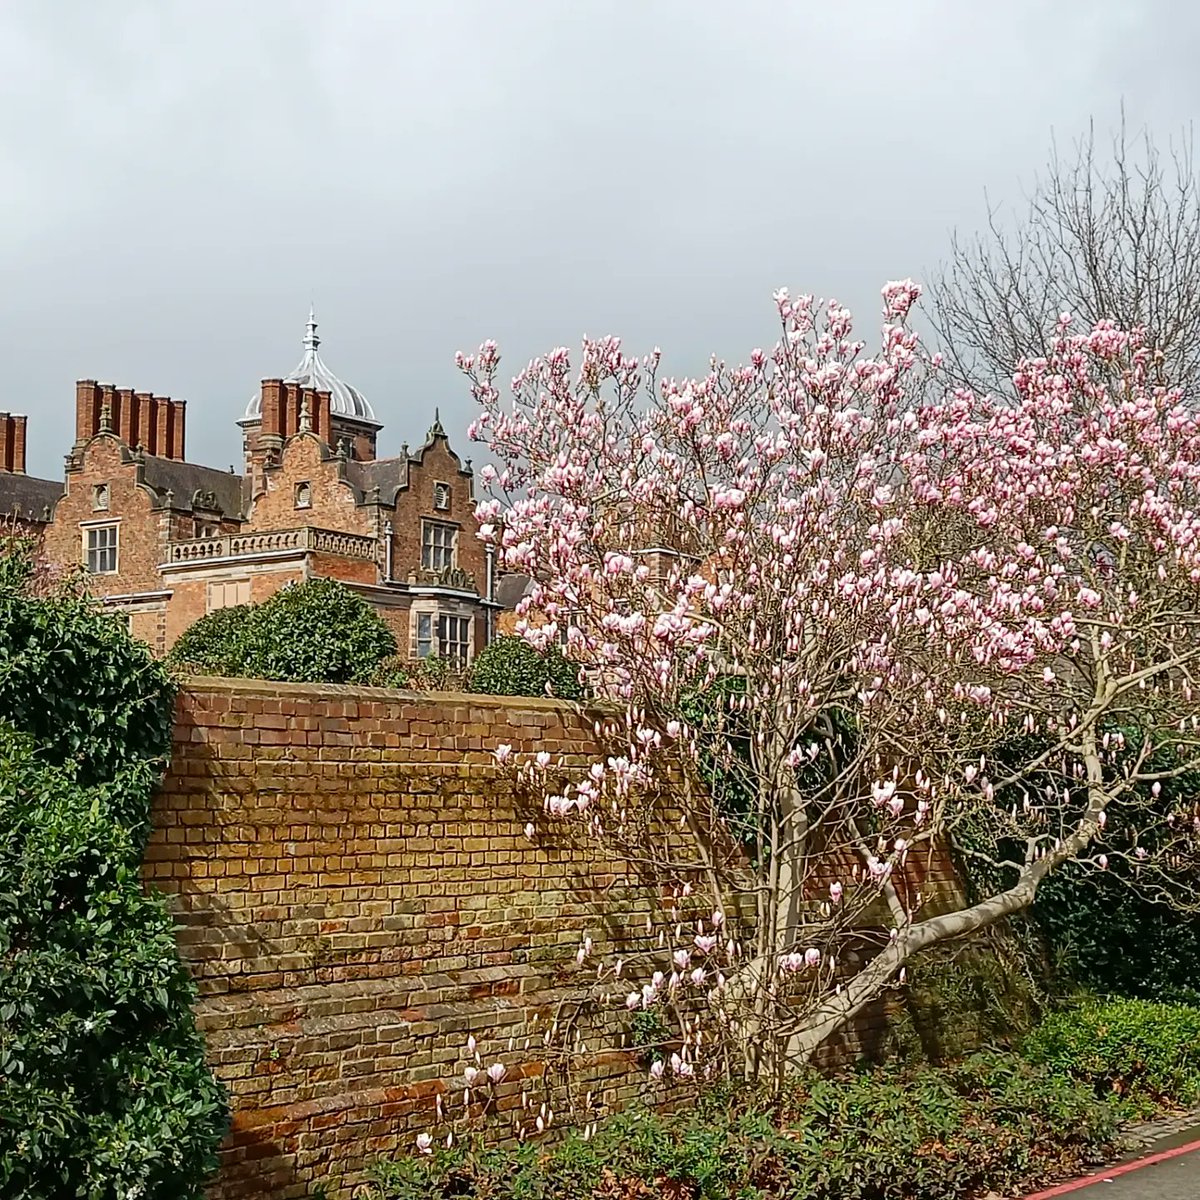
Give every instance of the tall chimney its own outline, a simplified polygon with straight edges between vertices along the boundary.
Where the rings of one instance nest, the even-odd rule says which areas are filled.
[[[93,380],[79,380],[76,385],[77,390],[76,403],[76,440],[81,443],[95,436],[99,429],[101,401],[99,384]]]
[[[13,472],[14,455],[13,418],[7,412],[0,412],[0,471]]]
[[[137,443],[147,454],[157,454],[157,428],[154,397],[148,393],[135,393],[134,398],[136,433]]]
[[[133,389],[121,388],[116,391],[116,403],[114,407],[114,429],[121,441],[131,448],[136,445],[137,433],[135,422],[136,418]]]
[[[155,453],[164,457],[169,457],[173,437],[175,414],[169,399],[164,397],[154,397],[154,402],[156,409],[156,448]]]
[[[183,461],[185,457],[185,434],[186,402],[182,400],[168,399],[167,403],[173,411],[174,418],[171,442],[169,447],[164,453],[166,457],[179,461]]]
[[[331,419],[331,394],[327,391],[318,391],[316,395],[316,401],[313,412],[313,432],[325,443],[332,446]]]
[[[298,426],[299,404],[299,384],[284,381],[280,394],[280,433],[283,438],[288,438],[297,432]]]
[[[11,423],[11,452],[13,464],[10,469],[15,473],[26,474],[26,447],[27,415],[12,415],[10,419]]]
[[[260,435],[282,437],[282,393],[284,385],[280,379],[263,379],[261,385],[261,424]]]

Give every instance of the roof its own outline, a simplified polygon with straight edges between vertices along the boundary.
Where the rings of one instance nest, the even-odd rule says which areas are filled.
[[[172,493],[172,505],[175,509],[187,512],[197,507],[207,510],[213,507],[225,517],[236,518],[243,514],[243,481],[240,475],[197,464],[154,456],[144,455],[141,459],[142,469],[141,480],[164,498],[168,491]]]
[[[532,583],[531,577],[525,574],[512,573],[499,576],[495,582],[495,600],[506,609],[515,609],[520,600],[526,595]]]
[[[48,519],[48,510],[52,509],[65,490],[63,483],[0,470],[0,520],[15,516],[21,520],[38,522]]]
[[[365,498],[378,486],[380,502],[389,506],[394,505],[397,493],[408,483],[408,459],[404,456],[366,461],[346,460],[346,478]]]
[[[330,393],[330,414],[375,423],[375,416],[369,404],[358,390],[342,380],[331,371],[318,354],[320,340],[314,315],[311,310],[303,340],[304,356],[300,363],[284,380],[316,391]],[[243,420],[254,420],[261,417],[261,390],[250,399]]]

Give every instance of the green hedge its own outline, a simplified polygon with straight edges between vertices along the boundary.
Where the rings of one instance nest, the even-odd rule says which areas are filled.
[[[470,670],[470,690],[495,695],[540,697],[548,695],[567,700],[579,700],[582,695],[578,664],[571,662],[554,646],[542,654],[519,637],[499,636],[479,654]]]
[[[172,920],[160,900],[144,891],[140,877],[151,799],[169,749],[173,693],[169,675],[115,618],[69,587],[34,595],[28,546],[13,542],[0,549],[0,1195],[36,1199],[134,1197],[150,1200],[199,1200],[225,1126],[224,1096],[207,1068],[192,1013],[194,988],[176,953]]]
[[[953,1200],[994,1190],[1007,1194],[1073,1173],[1110,1152],[1116,1130],[1116,1110],[1093,1097],[1091,1089],[1037,1069],[1012,1056],[978,1055],[951,1071],[881,1069],[865,1073],[798,1081],[778,1113],[736,1096],[711,1096],[693,1111],[668,1117],[637,1110],[603,1122],[590,1140],[573,1133],[555,1145],[486,1150],[471,1147],[400,1159],[376,1167],[372,1193],[376,1200],[444,1200],[450,1196],[478,1200],[592,1200],[597,1197],[697,1196],[710,1200]]]
[[[1051,954],[1061,987],[1063,978],[1087,991],[1173,1003],[1200,1004],[1200,922],[1193,913],[1142,898],[1123,876],[1129,868],[1118,859],[1106,873],[1085,872],[1071,864],[1042,883],[1032,914]]]
[[[1091,1086],[1099,1096],[1116,1095],[1127,1099],[1142,1111],[1162,1106],[1190,1106],[1200,1101],[1200,1008],[1132,999],[1093,1001],[1050,1015],[1025,1041],[1024,1052],[1031,1061]]]
[[[320,579],[287,586],[263,603],[217,610],[193,624],[173,646],[169,658],[177,666],[201,673],[285,681],[323,683],[367,683],[384,660],[396,654],[395,636],[368,602],[340,582]]]

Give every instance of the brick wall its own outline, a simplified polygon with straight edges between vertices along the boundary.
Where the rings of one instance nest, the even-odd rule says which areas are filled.
[[[472,477],[463,474],[461,463],[442,436],[434,439],[410,462],[408,470],[409,487],[398,494],[392,522],[395,530],[393,541],[394,575],[399,579],[422,566],[422,521],[427,520],[450,524],[457,529],[456,565],[471,574],[481,594],[486,590],[486,569],[484,548],[477,535]],[[443,511],[437,508],[434,501],[435,484],[449,485],[449,507]]]
[[[369,535],[376,534],[373,510],[358,505],[353,488],[339,478],[340,462],[333,458],[314,434],[292,438],[284,445],[279,466],[267,472],[267,488],[255,497],[252,510],[252,525],[255,530],[286,529],[304,525]],[[296,487],[303,483],[308,485],[310,502],[307,508],[296,507]]]
[[[90,523],[118,525],[118,573],[92,576],[88,586],[100,596],[159,590],[162,586],[158,566],[164,559],[169,531],[170,514],[154,508],[151,493],[137,484],[137,465],[125,455],[117,437],[100,435],[83,450],[81,470],[66,475],[66,493],[55,508],[53,521],[46,529],[44,541],[46,555],[57,564],[76,565],[84,561],[82,528]],[[108,488],[107,509],[96,511],[93,489],[99,484]]]
[[[650,899],[620,900],[620,880],[596,848],[531,844],[522,833],[526,818],[502,790],[489,748],[500,741],[575,755],[587,747],[590,725],[550,701],[441,696],[409,697],[366,689],[204,681],[187,687],[180,696],[174,762],[156,805],[146,870],[149,883],[167,893],[177,915],[180,945],[200,987],[199,1019],[217,1072],[231,1091],[235,1113],[216,1197],[299,1198],[319,1180],[332,1198],[348,1196],[369,1160],[410,1143],[414,1132],[433,1123],[436,1081],[461,1076],[468,1030],[502,1029],[504,1040],[535,1012],[548,1019],[558,993],[553,975],[569,967],[585,927],[600,939],[600,910],[616,901],[649,910]],[[594,1075],[597,1102],[613,1103],[636,1084],[624,1055],[598,1062]],[[501,1088],[506,1104],[520,1102],[516,1080]]]
[[[180,947],[199,985],[198,1017],[217,1073],[230,1090],[235,1114],[214,1199],[291,1200],[323,1184],[331,1200],[349,1197],[371,1160],[412,1145],[414,1132],[434,1124],[434,1095],[443,1082],[461,1078],[467,1033],[479,1034],[485,1051],[553,1021],[577,971],[573,956],[585,930],[598,942],[644,927],[647,914],[665,919],[664,892],[628,878],[595,842],[524,836],[528,815],[501,780],[490,749],[500,742],[577,759],[593,747],[591,721],[552,701],[208,680],[190,682],[180,693],[172,768],[156,802],[145,876],[167,895],[178,920]],[[616,1106],[640,1089],[641,1067],[609,1048],[592,1062],[586,1083],[599,1110]],[[592,1047],[613,1048],[615,1012],[582,1015],[580,1028]],[[853,1034],[853,1051],[865,1050],[886,1023],[878,1005]],[[501,1106],[518,1106],[521,1088],[515,1068],[537,1057],[503,1054],[515,1071],[500,1089]]]

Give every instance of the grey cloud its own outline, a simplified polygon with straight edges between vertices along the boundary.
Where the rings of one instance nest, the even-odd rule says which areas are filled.
[[[713,350],[735,359],[774,336],[770,292],[781,284],[843,299],[871,326],[884,279],[925,273],[945,254],[950,228],[976,228],[985,215],[984,192],[1014,204],[1045,159],[1051,131],[1070,140],[1092,116],[1111,125],[1123,96],[1131,121],[1168,137],[1196,110],[1194,54],[1200,15],[1153,2],[870,3],[495,2],[196,3],[9,0],[0,13],[0,267],[0,339],[6,367],[0,407],[31,412],[31,468],[55,477],[71,435],[73,379],[87,375],[190,400],[189,458],[224,466],[240,455],[235,421],[260,378],[293,367],[310,299],[316,303],[328,363],[367,395],[387,427],[385,448],[421,437],[436,403],[460,445],[471,410],[452,353],[494,335],[511,365],[585,333],[620,333],[632,349],[662,345],[670,371],[699,369]]]

